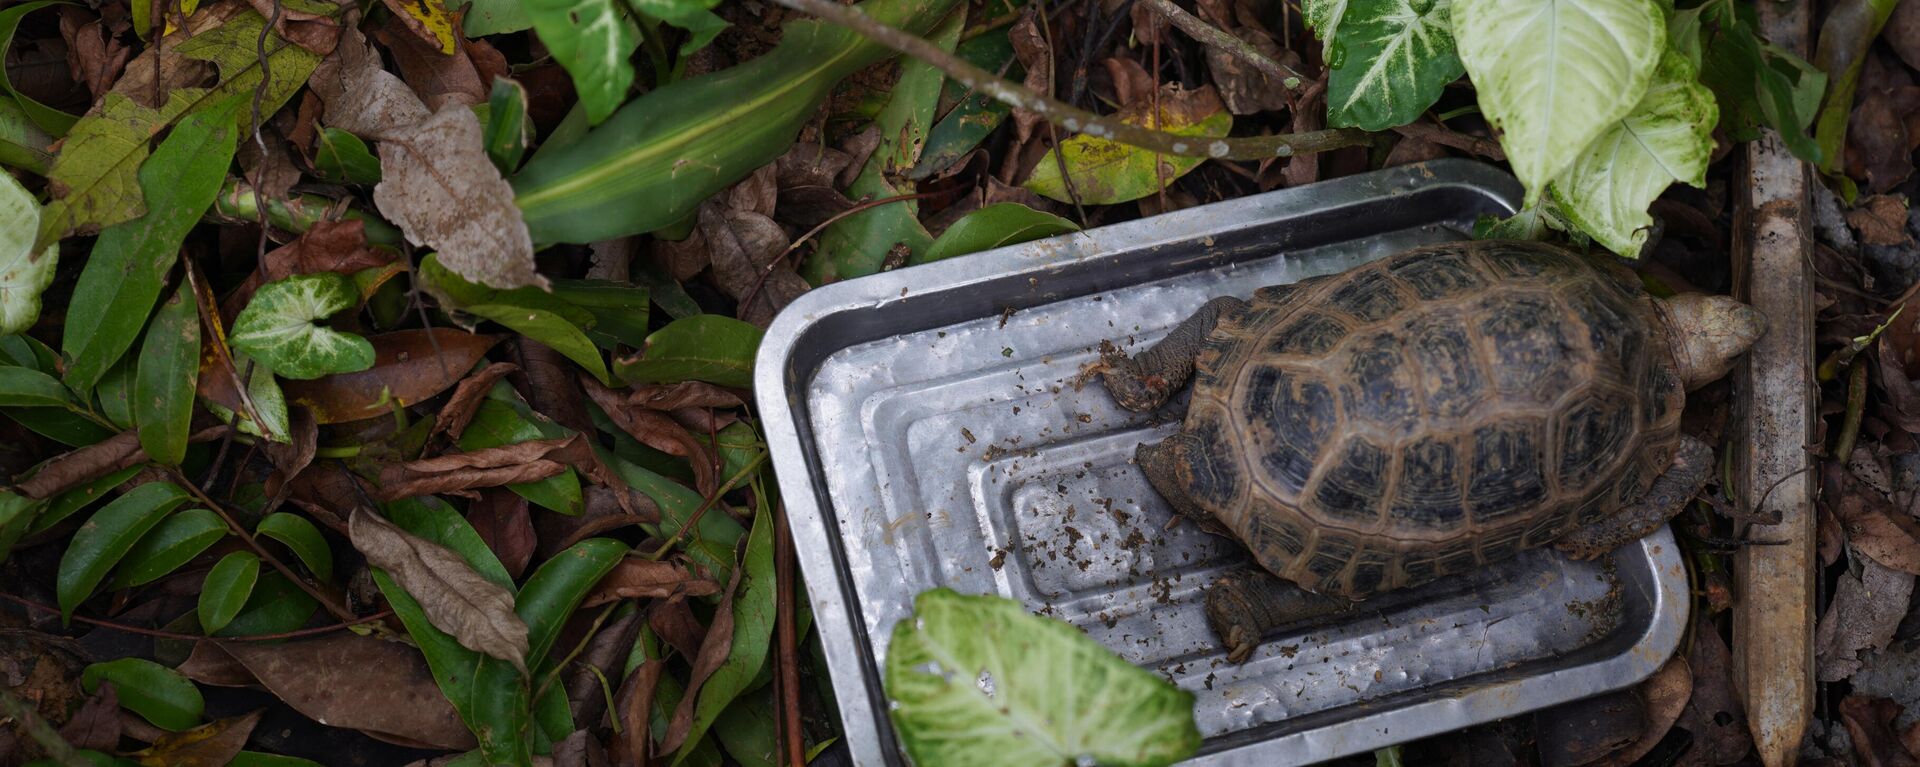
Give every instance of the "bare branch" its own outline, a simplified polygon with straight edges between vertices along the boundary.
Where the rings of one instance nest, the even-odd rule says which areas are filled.
[[[1289,89],[1298,89],[1306,78],[1298,72],[1270,58],[1239,37],[1211,25],[1181,8],[1169,0],[1139,0],[1143,5],[1164,17],[1173,25],[1200,42],[1218,49],[1242,61],[1257,70],[1281,82]]]

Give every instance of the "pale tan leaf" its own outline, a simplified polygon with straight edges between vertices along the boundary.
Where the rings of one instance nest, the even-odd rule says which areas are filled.
[[[349,522],[349,538],[370,564],[380,568],[418,602],[429,621],[468,648],[511,663],[525,675],[527,671],[525,659],[529,649],[528,627],[514,611],[514,594],[480,575],[457,552],[409,534],[376,514],[356,508]]]

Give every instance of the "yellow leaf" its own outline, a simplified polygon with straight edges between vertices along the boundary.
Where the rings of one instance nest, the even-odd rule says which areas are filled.
[[[456,51],[458,43],[454,30],[454,20],[443,0],[383,0],[386,6],[401,18],[409,30],[430,44],[435,45],[443,54],[453,55]]]
[[[1024,187],[1044,196],[1065,202],[1077,201],[1088,204],[1116,204],[1146,197],[1203,163],[1203,158],[1167,156],[1091,134],[1082,134],[1062,141],[1057,151],[1050,150],[1038,163]],[[1154,128],[1176,134],[1195,137],[1197,143],[1229,134],[1233,120],[1211,85],[1190,92],[1170,83],[1162,89],[1157,116],[1150,102],[1131,105],[1114,115],[1120,122]],[[1066,179],[1062,177],[1061,166],[1065,165]]]

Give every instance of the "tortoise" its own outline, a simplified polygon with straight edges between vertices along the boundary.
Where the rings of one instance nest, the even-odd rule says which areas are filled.
[[[1209,301],[1157,343],[1131,358],[1105,343],[1097,368],[1118,404],[1133,411],[1157,410],[1193,379],[1182,430],[1163,441],[1137,446],[1135,462],[1175,512],[1246,545],[1259,569],[1225,575],[1207,591],[1207,618],[1237,664],[1273,629],[1352,606],[1368,597],[1451,576],[1547,543],[1576,558],[1595,558],[1656,530],[1681,509],[1709,477],[1713,451],[1679,429],[1685,393],[1720,377],[1765,331],[1765,317],[1730,297],[1690,294],[1657,299],[1644,293],[1631,269],[1543,243],[1470,240],[1415,248],[1348,271],[1258,290],[1249,302],[1226,296]]]

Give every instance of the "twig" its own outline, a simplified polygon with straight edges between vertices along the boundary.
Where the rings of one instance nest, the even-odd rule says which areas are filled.
[[[1495,161],[1505,161],[1506,157],[1498,142],[1492,140],[1460,133],[1439,125],[1422,122],[1415,122],[1392,129],[1402,135],[1457,149]]]
[[[784,512],[784,504],[777,500],[774,504],[776,585],[778,592],[776,611],[776,626],[778,657],[776,685],[780,717],[778,729],[789,767],[802,767],[806,764],[804,737],[801,727],[795,595],[794,590],[794,545]]]
[[[1187,12],[1169,0],[1138,0],[1144,5],[1196,40],[1219,50],[1278,80],[1288,89],[1298,89],[1306,79],[1300,73],[1270,58],[1239,37],[1222,30]]]
[[[314,599],[330,613],[343,622],[358,621],[358,617],[295,572],[277,557],[260,544],[254,535],[238,523],[225,508],[223,504],[210,497],[198,486],[177,469],[170,469],[169,473],[203,504],[220,516],[234,534],[241,538],[245,544],[275,569]]]
[[[749,306],[773,271],[790,255],[806,242],[833,224],[858,213],[891,203],[937,196],[942,192],[924,192],[912,194],[905,194],[870,200],[856,204],[848,209],[835,214],[797,238],[765,267],[753,287],[737,302],[742,306]]]
[[[993,75],[948,53],[921,38],[874,20],[852,6],[841,6],[829,0],[773,0],[777,5],[814,15],[852,29],[883,46],[926,61],[964,86],[987,94],[1000,101],[1038,114],[1066,129],[1174,156],[1237,160],[1254,160],[1319,152],[1368,143],[1368,133],[1353,129],[1335,129],[1296,134],[1224,138],[1195,138],[1132,125],[1065,104]]]
[[[351,621],[278,633],[230,637],[216,637],[188,634],[135,626],[76,614],[72,616],[72,620],[106,629],[156,638],[188,641],[209,640],[224,642],[251,642],[284,640],[334,632],[358,625],[380,621],[393,614],[391,608]],[[27,608],[58,615],[61,609],[0,591],[0,598]]]

